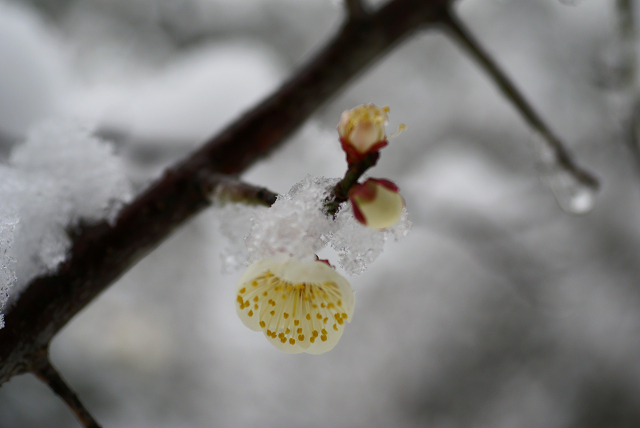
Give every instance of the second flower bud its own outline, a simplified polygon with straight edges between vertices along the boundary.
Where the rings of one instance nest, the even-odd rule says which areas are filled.
[[[404,208],[404,201],[398,192],[398,187],[392,182],[388,180],[371,178],[361,184],[357,184],[350,190],[349,199],[352,205],[355,218],[361,223],[373,229],[385,229],[392,226],[397,223],[401,216]]]

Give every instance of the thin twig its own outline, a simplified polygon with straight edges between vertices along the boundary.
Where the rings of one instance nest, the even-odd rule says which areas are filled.
[[[596,177],[590,172],[577,165],[561,140],[552,131],[525,98],[502,69],[482,47],[468,31],[451,9],[447,20],[443,22],[465,49],[470,53],[503,93],[513,104],[528,124],[541,135],[553,151],[556,163],[571,174],[580,182],[594,189],[598,189],[599,183]]]
[[[331,193],[325,202],[325,208],[328,215],[334,216],[336,215],[341,204],[348,200],[349,196],[349,191],[357,182],[360,177],[370,168],[375,165],[380,155],[380,153],[376,151],[367,155],[360,161],[350,164],[348,169],[345,174],[344,178],[335,185]]]
[[[36,363],[32,367],[32,371],[38,378],[49,386],[57,396],[64,400],[84,428],[100,428],[100,426],[79,399],[71,388],[52,365],[49,359],[47,350],[43,350],[38,353]]]
[[[214,202],[225,203],[229,202],[234,203],[240,203],[252,205],[261,205],[269,207],[274,204],[277,198],[277,194],[263,187],[254,186],[243,182],[233,177],[221,175],[216,175],[212,181],[211,186],[211,191]],[[204,179],[205,185],[210,180]]]

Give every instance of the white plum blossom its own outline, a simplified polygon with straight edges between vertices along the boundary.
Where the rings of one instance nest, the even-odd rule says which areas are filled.
[[[324,261],[301,261],[291,257],[282,257],[278,259],[263,259],[251,265],[239,279],[236,289],[236,307],[239,317],[246,326],[255,331],[262,331],[270,342],[277,348],[288,353],[300,353],[321,354],[334,348],[344,331],[345,321],[350,322],[354,308],[354,293],[349,283]]]

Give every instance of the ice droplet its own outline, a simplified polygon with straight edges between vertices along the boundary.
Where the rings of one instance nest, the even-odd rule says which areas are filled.
[[[565,165],[558,162],[557,154],[544,137],[538,133],[533,133],[532,138],[534,147],[536,148],[539,159],[540,177],[547,184],[554,195],[561,209],[569,214],[580,215],[584,215],[589,213],[594,208],[596,201],[598,186],[596,182],[590,182],[578,175],[576,171],[572,171]]]
[[[559,205],[565,212],[576,215],[584,215],[590,212],[594,208],[597,195],[597,190],[594,186],[582,182],[570,172],[556,165],[555,171],[550,171],[543,177],[552,191]]]

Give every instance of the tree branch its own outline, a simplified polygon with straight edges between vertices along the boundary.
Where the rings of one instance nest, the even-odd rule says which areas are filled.
[[[581,183],[596,190],[600,186],[597,178],[590,172],[576,164],[568,150],[560,139],[556,136],[499,66],[467,30],[462,22],[451,11],[444,23],[460,43],[485,71],[530,126],[541,134],[554,153],[556,163],[575,177]]]
[[[360,177],[370,168],[375,165],[380,155],[379,151],[369,154],[360,161],[349,165],[344,177],[335,185],[325,203],[325,207],[327,214],[334,216],[336,215],[341,204],[347,201],[349,197],[349,191],[357,182]]]
[[[229,202],[253,205],[263,205],[268,207],[274,204],[278,195],[263,187],[259,187],[247,184],[229,176],[218,174],[204,180],[203,185],[208,186],[208,191],[212,196],[214,200],[223,203]]]
[[[361,0],[344,0],[346,9],[351,20],[352,19],[358,19],[363,17],[367,13]]]
[[[100,428],[100,426],[95,420],[70,387],[52,365],[49,359],[48,350],[44,349],[38,355],[38,359],[32,369],[33,373],[42,381],[48,385],[53,391],[57,395],[65,401],[76,417],[85,428]]]
[[[348,20],[333,40],[277,91],[185,160],[168,169],[162,177],[121,211],[113,227],[105,222],[83,227],[74,235],[72,247],[66,261],[59,266],[56,272],[34,279],[6,312],[4,329],[0,329],[0,384],[17,374],[28,371],[40,350],[45,348],[58,331],[79,311],[141,258],[153,249],[176,228],[210,204],[210,190],[221,184],[221,174],[238,174],[278,146],[321,105],[374,60],[412,32],[428,24],[433,24],[445,20],[449,0],[393,0],[379,10],[358,20]]]

